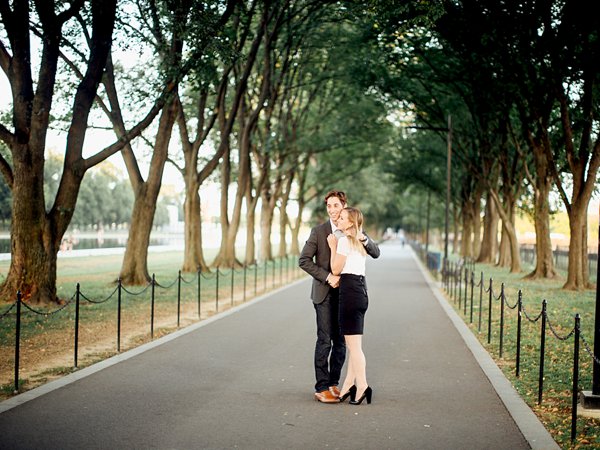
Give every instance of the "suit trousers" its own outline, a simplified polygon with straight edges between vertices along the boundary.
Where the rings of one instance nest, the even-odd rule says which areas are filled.
[[[322,303],[314,304],[316,313],[317,331],[317,339],[315,349],[314,361],[316,381],[315,388],[316,392],[320,392],[327,389],[331,386],[338,386],[341,372],[345,360],[346,350],[344,338],[340,331],[339,320],[339,289],[330,289],[329,293]]]

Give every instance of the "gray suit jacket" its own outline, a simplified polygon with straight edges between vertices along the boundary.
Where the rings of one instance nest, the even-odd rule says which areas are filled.
[[[331,273],[330,260],[331,255],[329,246],[327,242],[327,236],[332,233],[331,222],[329,221],[317,226],[312,229],[310,235],[303,248],[299,260],[299,266],[310,275],[313,277],[311,296],[313,303],[318,304],[324,301],[331,287],[326,280],[328,275]],[[365,248],[368,254],[374,258],[378,258],[381,253],[376,243],[369,237]]]

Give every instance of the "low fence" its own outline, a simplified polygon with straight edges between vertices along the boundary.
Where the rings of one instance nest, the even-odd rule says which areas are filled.
[[[73,349],[73,367],[78,368],[79,346],[79,338],[81,322],[81,307],[86,304],[91,305],[108,305],[111,301],[115,303],[116,325],[116,351],[121,352],[122,313],[125,309],[123,298],[125,294],[135,298],[149,293],[148,320],[150,339],[154,339],[156,310],[158,295],[157,290],[167,291],[176,290],[175,298],[166,299],[170,303],[176,303],[176,314],[177,328],[180,328],[182,302],[193,295],[196,307],[197,319],[201,321],[201,315],[208,302],[214,302],[214,312],[219,312],[223,302],[228,301],[230,306],[234,306],[234,293],[238,288],[239,301],[245,302],[249,293],[255,296],[260,292],[266,292],[270,283],[272,289],[278,284],[282,285],[301,273],[297,263],[297,256],[287,256],[259,264],[247,265],[239,269],[223,269],[218,268],[211,272],[203,272],[199,271],[189,278],[184,277],[180,271],[172,282],[165,284],[158,283],[154,274],[150,282],[144,287],[136,291],[130,290],[118,280],[115,289],[103,299],[92,299],[87,296],[78,282],[73,296],[61,306],[51,311],[35,308],[22,299],[21,292],[17,292],[15,300],[4,312],[0,313],[0,323],[4,321],[14,321],[14,394],[19,392],[19,377],[21,357],[22,326],[24,318],[28,315],[33,315],[34,321],[38,322],[68,311],[72,308],[74,326]]]
[[[465,317],[472,324],[477,320],[477,329],[481,332],[483,326],[487,327],[487,343],[491,344],[492,334],[494,302],[500,302],[500,312],[498,334],[498,351],[501,359],[505,353],[505,315],[507,311],[516,310],[517,316],[515,359],[515,377],[520,378],[521,362],[523,319],[532,324],[539,324],[539,361],[537,402],[540,406],[543,400],[546,358],[546,339],[549,330],[551,336],[563,342],[573,339],[572,354],[571,419],[571,441],[575,441],[579,388],[580,349],[581,344],[593,363],[600,364],[590,346],[590,342],[582,332],[580,314],[574,314],[572,330],[562,335],[557,331],[558,328],[548,313],[547,300],[543,300],[539,312],[532,312],[524,303],[522,290],[518,291],[517,299],[511,302],[506,296],[504,282],[499,287],[493,283],[493,278],[486,279],[482,271],[476,278],[473,262],[454,262],[444,260],[441,273],[443,287]],[[487,317],[484,317],[484,311],[487,307]],[[474,309],[479,310],[474,318]]]

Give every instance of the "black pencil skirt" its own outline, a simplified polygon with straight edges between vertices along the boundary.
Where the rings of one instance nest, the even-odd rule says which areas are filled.
[[[342,335],[362,335],[364,326],[364,317],[368,307],[368,298],[364,276],[351,274],[341,274],[339,296],[339,304],[340,324]]]

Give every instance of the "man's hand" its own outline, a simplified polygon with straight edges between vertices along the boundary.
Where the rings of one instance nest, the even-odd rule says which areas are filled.
[[[332,288],[336,288],[340,286],[339,285],[340,276],[335,276],[337,275],[330,274],[327,281]]]

